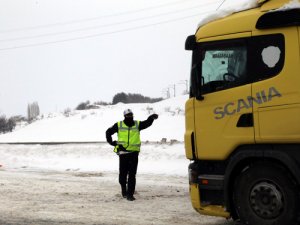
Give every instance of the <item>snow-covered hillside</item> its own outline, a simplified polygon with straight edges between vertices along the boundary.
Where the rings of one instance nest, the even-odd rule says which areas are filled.
[[[142,144],[141,163],[138,170],[142,173],[167,174],[185,175],[186,173],[189,161],[185,158],[183,142],[184,128],[184,106],[187,96],[181,96],[150,104],[120,104],[109,106],[103,106],[99,109],[95,109],[71,112],[69,116],[65,116],[62,112],[51,117],[44,116],[44,118],[10,133],[0,135],[0,143],[45,143],[88,142],[99,142],[101,143],[81,144],[74,144],[42,145],[38,144],[24,145],[8,145],[4,144],[0,145],[0,164],[7,168],[19,170],[23,168],[28,169],[49,170],[64,171],[68,170],[85,171],[105,171],[118,172],[118,166],[113,147],[106,143],[105,130],[116,122],[123,119],[123,113],[124,109],[129,108],[133,110],[135,119],[143,120],[153,113],[159,114],[158,120],[155,120],[151,127],[141,132],[141,137],[143,142],[151,142]],[[170,144],[171,139],[179,141],[175,144]],[[167,138],[167,143],[161,143],[162,138]],[[115,134],[114,139],[118,139]]]
[[[65,116],[63,113],[53,114],[50,116],[47,115],[43,118],[29,125],[9,133],[0,135],[0,143],[14,142],[12,143],[24,142],[102,142],[106,141],[105,134],[106,129],[111,126],[116,122],[123,119],[123,111],[127,108],[133,109],[135,120],[145,120],[150,114],[155,113],[159,114],[159,119],[155,121],[151,127],[141,132],[142,141],[161,141],[164,137],[169,141],[173,139],[180,141],[183,141],[184,129],[184,104],[188,97],[187,95],[184,95],[151,104],[120,104],[108,106],[102,106],[98,109],[94,109],[81,111],[72,111],[69,116]]]

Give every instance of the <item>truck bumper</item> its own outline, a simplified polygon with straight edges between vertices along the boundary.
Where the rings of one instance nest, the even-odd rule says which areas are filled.
[[[230,213],[226,211],[226,210],[218,201],[214,201],[214,199],[218,198],[223,191],[223,183],[224,177],[220,175],[199,175],[197,167],[192,163],[189,167],[189,172],[190,194],[192,205],[196,211],[201,214],[213,216],[218,216],[228,218],[230,218]],[[204,198],[201,201],[201,196]],[[224,196],[221,194],[221,198]]]
[[[206,215],[222,217],[226,218],[230,218],[230,213],[226,211],[224,207],[223,206],[215,205],[201,205],[200,196],[200,192],[199,185],[197,184],[190,184],[190,196],[193,208],[198,212],[201,214]]]

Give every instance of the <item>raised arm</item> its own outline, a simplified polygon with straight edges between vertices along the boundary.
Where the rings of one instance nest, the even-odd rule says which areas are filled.
[[[141,121],[139,125],[139,130],[142,130],[147,128],[151,126],[154,120],[158,118],[158,115],[157,114],[153,114],[151,115],[146,119],[148,120]]]

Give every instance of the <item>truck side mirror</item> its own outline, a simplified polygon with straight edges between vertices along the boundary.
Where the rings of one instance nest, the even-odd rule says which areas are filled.
[[[185,44],[185,50],[194,50],[196,47],[196,39],[195,35],[191,35],[187,37]]]

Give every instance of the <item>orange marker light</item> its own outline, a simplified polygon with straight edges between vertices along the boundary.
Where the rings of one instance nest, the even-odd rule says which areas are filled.
[[[208,180],[204,179],[205,180],[201,180],[201,183],[205,185],[207,185],[209,183]]]

